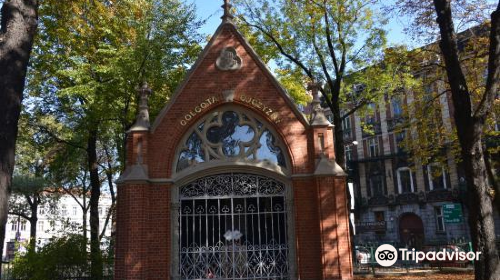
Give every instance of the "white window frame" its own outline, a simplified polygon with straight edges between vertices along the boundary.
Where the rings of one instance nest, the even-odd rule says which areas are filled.
[[[20,231],[26,231],[27,227],[27,223],[26,221],[22,221],[20,225]]]
[[[346,118],[342,120],[342,125],[343,135],[347,135],[348,138],[352,138],[352,132],[350,116],[347,116]]]
[[[439,232],[445,232],[446,230],[445,221],[444,223],[443,207],[441,206],[436,206],[434,207],[434,211],[436,222],[436,231]],[[440,225],[442,226],[442,230],[439,229]]]
[[[427,171],[429,186],[430,191],[434,190],[433,180],[432,173],[432,167],[435,166],[440,167],[441,169],[441,171],[444,189],[448,189],[446,179],[445,167],[438,163],[432,163],[428,165],[427,166]]]
[[[73,216],[76,216],[77,214],[77,207],[75,206],[73,206],[73,211],[72,212]]]
[[[346,145],[345,148],[345,153],[346,161],[351,161],[352,159],[352,146],[350,145]]]
[[[40,231],[44,231],[44,221],[42,220],[43,221],[38,221],[38,230]]]
[[[351,123],[350,116],[348,116],[342,120],[342,127],[343,131],[349,131],[350,133],[351,129]]]
[[[415,191],[413,181],[413,175],[411,169],[408,167],[401,167],[397,169],[397,174],[398,190],[400,194],[403,193],[402,186],[401,177],[400,172],[404,171],[408,171],[410,175],[410,179],[411,193],[414,193]]]
[[[379,145],[377,137],[372,137],[367,140],[368,151],[369,157],[375,157],[379,156]],[[372,145],[374,148],[374,154],[372,154],[372,148],[371,150]]]

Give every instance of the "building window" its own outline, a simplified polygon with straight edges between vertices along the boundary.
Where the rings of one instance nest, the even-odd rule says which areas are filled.
[[[369,139],[368,140],[368,147],[369,157],[377,157],[379,154],[379,148],[378,141],[377,137],[373,137]]]
[[[446,189],[447,188],[446,183],[445,169],[444,168],[441,164],[437,163],[432,163],[427,166],[428,178],[429,182],[430,190],[442,189]]]
[[[371,103],[367,105],[367,111],[368,109],[367,115],[365,119],[366,123],[371,125],[375,123],[376,121],[375,117],[376,111],[376,105],[373,103]]]
[[[72,215],[75,216],[77,215],[77,208],[78,207],[74,206],[73,207]]]
[[[374,211],[375,221],[377,222],[381,222],[385,221],[385,215],[384,211]]]
[[[439,232],[444,232],[445,230],[445,226],[443,214],[442,207],[440,206],[438,206],[433,209],[435,209],[436,223],[436,231]]]
[[[395,97],[391,100],[391,104],[394,118],[395,117],[398,117],[402,115],[401,99],[397,97]]]
[[[323,153],[325,149],[325,142],[324,135],[321,133],[319,133],[318,136],[318,140],[319,144],[320,152]]]
[[[327,120],[331,123],[333,123],[333,114],[329,113],[326,115]]]
[[[17,222],[13,222],[12,225],[11,230],[13,231],[17,231]]]
[[[397,169],[397,177],[398,187],[399,193],[407,193],[414,192],[413,179],[411,169],[407,167],[404,167]]]
[[[21,223],[20,230],[22,231],[26,231],[26,221],[22,221]]]
[[[99,207],[98,209],[99,215],[100,215],[104,214],[102,212],[102,207]]]
[[[380,175],[372,175],[374,176],[370,176],[369,183],[370,181],[370,185],[372,192],[373,196],[382,195],[384,194],[384,184],[383,177]]]
[[[38,229],[41,231],[45,230],[44,229],[44,221],[39,221],[38,224]]]
[[[351,135],[351,130],[352,132],[350,118],[349,116],[345,118],[344,118],[342,122],[342,124],[343,134],[345,138],[352,138]]]
[[[67,214],[67,209],[66,205],[63,205],[62,208],[62,216],[67,216],[68,212]]]
[[[404,152],[404,146],[403,142],[406,136],[406,131],[400,131],[402,132],[398,132],[395,134],[396,138],[397,152],[400,153]]]
[[[45,213],[45,208],[43,207],[42,206],[39,210],[39,214],[42,215],[46,214]]]
[[[351,161],[352,159],[352,146],[350,145],[346,145],[345,148],[345,153],[346,161]]]

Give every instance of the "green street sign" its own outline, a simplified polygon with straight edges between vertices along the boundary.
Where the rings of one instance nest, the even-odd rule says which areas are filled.
[[[452,203],[454,204],[445,204],[442,206],[443,212],[443,216],[445,223],[458,223],[462,222],[463,217],[461,204],[456,203]]]

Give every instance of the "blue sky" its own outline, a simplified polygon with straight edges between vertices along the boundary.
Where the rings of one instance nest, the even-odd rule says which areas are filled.
[[[199,19],[207,19],[206,24],[201,28],[200,32],[204,34],[209,35],[213,34],[221,21],[222,11],[221,5],[223,4],[223,0],[188,0],[187,2],[196,4],[196,11]],[[389,44],[401,44],[412,45],[411,39],[403,32],[405,21],[404,23],[404,18],[391,17],[387,26]]]

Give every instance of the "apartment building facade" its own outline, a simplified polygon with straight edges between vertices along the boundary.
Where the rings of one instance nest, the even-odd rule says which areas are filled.
[[[77,197],[78,201],[72,196],[65,194],[58,199],[54,207],[40,206],[38,210],[37,233],[37,246],[42,246],[48,242],[52,237],[60,237],[72,233],[81,233],[84,218],[82,209],[80,204],[84,204],[83,198]],[[9,215],[6,230],[4,249],[2,253],[2,260],[11,261],[18,250],[23,250],[30,238],[30,228],[32,225],[25,219],[16,215]],[[99,203],[100,232],[105,225],[106,227],[104,236],[111,236],[112,222],[111,217],[106,225],[106,218],[111,206],[111,197],[107,194],[102,194]],[[89,213],[87,213],[87,235],[90,239],[90,230]]]
[[[442,147],[446,160],[443,162],[431,162],[424,164],[412,161],[401,143],[409,133],[396,129],[403,120],[403,105],[412,101],[412,94],[405,94],[404,96],[384,97],[377,103],[369,104],[372,114],[364,115],[354,114],[343,120],[343,126],[348,180],[354,184],[355,206],[355,244],[380,243],[394,243],[400,246],[420,247],[426,245],[465,242],[471,239],[467,220],[467,211],[466,182],[459,162],[448,147]],[[451,129],[454,124],[451,97],[444,94],[439,97],[440,116],[445,129]],[[498,213],[495,213],[495,222],[497,231],[500,235],[500,221]],[[363,129],[367,123],[371,128],[369,132]],[[331,112],[328,117],[332,119]]]

